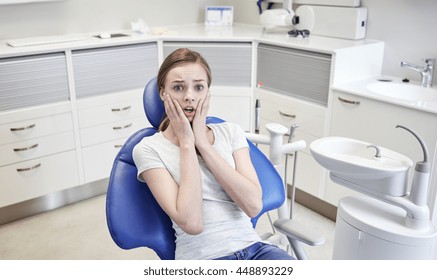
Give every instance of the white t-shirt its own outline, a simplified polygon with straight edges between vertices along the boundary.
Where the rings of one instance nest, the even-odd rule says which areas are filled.
[[[200,156],[198,156],[201,172],[203,196],[203,209],[204,231],[197,235],[190,235],[186,233],[173,221],[173,227],[176,233],[176,259],[213,259],[231,254],[261,240],[252,226],[250,219],[241,209],[227,194],[219,184]],[[133,151],[133,157],[138,170],[138,180],[143,181],[140,175],[143,171],[154,168],[166,168],[178,184],[180,180],[180,155],[179,148],[163,136],[162,131],[152,136],[146,137],[136,145]],[[239,126],[228,122],[207,125],[214,132],[214,142],[213,146],[222,157],[235,169],[235,165],[232,154],[235,150],[249,147],[243,131]]]

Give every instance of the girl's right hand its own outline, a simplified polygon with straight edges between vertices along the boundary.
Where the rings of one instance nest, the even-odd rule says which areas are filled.
[[[164,103],[166,114],[170,121],[170,124],[173,129],[173,131],[179,142],[179,144],[184,143],[194,144],[194,135],[189,121],[185,115],[181,107],[177,101],[171,99],[170,95],[164,92]]]

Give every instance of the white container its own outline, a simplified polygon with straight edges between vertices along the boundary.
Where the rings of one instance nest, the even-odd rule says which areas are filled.
[[[306,29],[310,30],[312,35],[317,35],[347,39],[351,39],[355,40],[360,39],[364,39],[366,35],[367,19],[367,8],[363,7],[354,8],[350,7],[317,6],[316,6],[302,5],[296,9],[295,13],[299,18],[300,23],[296,25],[296,29]]]
[[[378,259],[398,260],[403,259],[432,259],[437,248],[437,231],[434,225],[430,222],[428,227],[422,230],[415,230],[410,228],[405,225],[405,218],[406,212],[400,208],[369,197],[347,197],[340,200],[338,207],[333,255],[333,259],[338,259],[342,260],[349,259],[363,260]]]

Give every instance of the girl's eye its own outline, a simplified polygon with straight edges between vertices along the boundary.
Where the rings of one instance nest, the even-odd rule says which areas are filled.
[[[176,85],[172,88],[176,91],[182,91],[183,89],[184,88],[180,85]]]
[[[201,85],[196,85],[195,87],[196,91],[202,91],[204,88],[204,86],[200,84]]]

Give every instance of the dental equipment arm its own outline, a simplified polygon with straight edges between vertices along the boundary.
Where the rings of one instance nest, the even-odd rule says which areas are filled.
[[[274,123],[270,123],[265,126],[270,135],[265,135],[254,133],[246,133],[246,137],[251,141],[255,143],[269,145],[269,158],[276,169],[279,169],[281,158],[284,155],[292,154],[298,151],[306,148],[306,142],[302,140],[292,142],[294,130],[297,126],[290,128],[288,143],[283,144],[283,136],[288,132],[287,128],[280,124]],[[307,259],[307,257],[300,242],[313,246],[320,245],[325,242],[325,238],[321,235],[307,228],[298,222],[291,219],[291,210],[290,213],[290,217],[287,217],[287,203],[285,202],[278,210],[279,219],[273,223],[274,228],[286,236],[293,251],[298,259]]]

